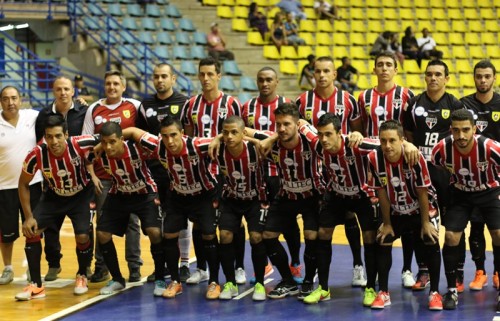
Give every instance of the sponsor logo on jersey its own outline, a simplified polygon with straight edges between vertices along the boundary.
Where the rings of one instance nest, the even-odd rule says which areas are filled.
[[[482,132],[486,129],[488,125],[488,121],[477,121],[476,123],[476,127],[478,128],[480,132]]]
[[[370,115],[371,105],[372,104],[369,104],[365,106],[365,111],[367,115]]]
[[[311,120],[312,116],[312,111],[308,110],[307,112],[306,110],[305,117],[307,120]]]
[[[450,110],[448,109],[443,109],[442,111],[441,109],[441,114],[443,118],[444,119],[448,119],[450,115]]]
[[[248,119],[247,125],[250,127],[255,127],[253,126],[254,124],[254,116],[249,116]]]
[[[495,110],[492,114],[492,118],[494,122],[495,121],[496,122],[500,120],[500,112],[496,111]]]
[[[429,129],[432,129],[437,123],[437,118],[433,117],[427,117],[426,119],[426,123]]]
[[[388,181],[386,176],[380,176],[380,183],[383,185],[381,186],[386,186]]]

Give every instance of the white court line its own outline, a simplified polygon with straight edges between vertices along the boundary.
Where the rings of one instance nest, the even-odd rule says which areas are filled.
[[[244,297],[248,295],[254,291],[254,287],[253,287],[233,298],[232,300],[239,300]],[[265,285],[273,281],[275,279],[271,278],[269,278],[264,281],[264,285]]]

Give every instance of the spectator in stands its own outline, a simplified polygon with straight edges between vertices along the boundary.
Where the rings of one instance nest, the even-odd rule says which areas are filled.
[[[392,33],[389,31],[384,31],[383,33],[378,36],[370,52],[370,56],[375,56],[379,53],[383,51],[387,51],[388,47],[389,49]]]
[[[293,18],[293,17],[292,13],[288,12],[286,16],[286,20],[284,23],[286,36],[288,45],[290,45],[294,46],[297,51],[298,46],[300,45],[304,45],[306,44],[304,39],[300,38],[298,35],[298,27]]]
[[[218,23],[214,22],[211,25],[211,32],[207,36],[207,38],[209,55],[218,61],[221,60],[234,60],[234,54],[230,51],[225,48],[226,42],[222,33],[218,26]]]
[[[402,68],[404,64],[405,55],[402,52],[402,48],[398,38],[398,33],[391,33],[391,36],[389,45],[387,51],[394,53]]]
[[[80,98],[86,101],[87,103],[95,101],[95,99],[93,95],[91,95],[87,87],[85,86],[84,81],[82,75],[76,75],[74,78],[75,90],[74,90],[76,95],[75,96]]]
[[[283,19],[282,13],[279,12],[275,15],[273,23],[271,25],[270,33],[272,42],[277,48],[280,53],[281,47],[281,46],[286,45],[288,44],[287,37],[285,30],[285,27]]]
[[[329,3],[325,0],[319,0],[314,2],[314,9],[318,18],[321,19],[326,19],[331,20],[332,24],[335,19],[341,19],[341,18],[338,13],[338,7]]]
[[[339,89],[345,90],[352,94],[356,90],[358,90],[357,83],[357,79],[359,79],[359,74],[358,70],[351,65],[351,60],[345,56],[341,58],[342,64],[337,70],[337,76],[335,84]]]
[[[303,67],[299,80],[299,85],[302,90],[310,90],[314,88],[316,84],[315,81],[314,76],[314,72],[315,56],[311,54],[307,56],[308,63]]]
[[[429,31],[426,27],[422,31],[423,37],[418,39],[417,38],[418,48],[419,50],[422,58],[425,59],[432,59],[430,58],[438,59],[442,59],[443,57],[443,52],[435,49],[437,45],[435,41],[431,36]]]
[[[288,13],[288,12],[292,13],[294,19],[298,21],[302,20],[307,18],[302,5],[300,1],[294,0],[282,0],[275,5],[280,8],[283,12]]]
[[[249,8],[249,15],[248,19],[249,21],[249,25],[251,28],[255,28],[259,31],[261,35],[263,40],[265,40],[265,35],[269,30],[266,16],[260,11],[259,10],[258,4],[254,2],[252,2]]]
[[[417,40],[415,37],[412,29],[409,25],[405,30],[405,34],[402,38],[402,43],[401,41],[402,49],[402,53],[407,57],[411,59],[416,59],[419,67],[421,66],[421,59],[419,53],[419,48]]]

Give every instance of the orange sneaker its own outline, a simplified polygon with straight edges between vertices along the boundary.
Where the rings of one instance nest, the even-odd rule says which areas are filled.
[[[18,300],[23,301],[29,301],[27,300],[42,298],[46,296],[44,286],[38,287],[35,283],[31,283],[22,290],[24,291],[19,293],[14,297]]]
[[[437,292],[431,292],[429,296],[429,310],[438,311],[444,310],[443,309],[442,296]]]
[[[471,290],[478,291],[482,290],[483,286],[486,286],[488,281],[488,280],[487,276],[483,270],[477,270],[475,274],[475,277],[473,281],[471,282],[470,282],[469,286]]]
[[[162,296],[166,298],[174,298],[178,295],[182,294],[183,290],[182,288],[182,284],[176,281],[172,281],[168,286],[163,292]]]
[[[499,289],[499,287],[500,285],[498,272],[495,272],[495,273],[492,278],[492,282],[494,287],[496,288],[494,289]]]
[[[391,305],[390,294],[387,292],[379,291],[376,297],[371,306],[371,309],[384,309],[385,306],[387,306]]]
[[[221,291],[220,285],[219,285],[215,282],[211,282],[213,283],[210,283],[207,289],[206,295],[206,299],[213,300],[215,300],[219,298]]]
[[[274,270],[273,266],[269,261],[265,268],[265,272],[264,276],[265,278],[270,276],[274,271]]]
[[[463,293],[464,291],[464,285],[463,280],[459,280],[457,277],[456,283],[457,293]]]

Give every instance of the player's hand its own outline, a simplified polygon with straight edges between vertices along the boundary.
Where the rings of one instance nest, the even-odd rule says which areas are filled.
[[[276,141],[276,140],[270,137],[271,138],[267,138],[259,142],[259,151],[263,159],[267,157],[267,156],[270,152],[271,151],[273,146]]]
[[[220,138],[217,136],[215,136],[210,143],[208,149],[208,153],[212,160],[215,160],[219,154],[220,146]]]
[[[84,106],[88,106],[88,104],[86,100],[80,97],[77,97],[76,100],[81,104]]]
[[[439,233],[438,229],[436,229],[432,223],[428,222],[427,222],[422,225],[421,233],[421,237],[425,244],[435,244],[440,241],[439,240]]]
[[[101,181],[98,177],[94,175],[92,178],[92,182],[94,183],[95,189],[96,194],[98,195],[102,194],[103,186]]]
[[[418,148],[413,144],[407,141],[404,141],[404,155],[405,161],[410,165],[408,166],[412,167],[418,163],[420,154]]]
[[[393,239],[395,236],[393,229],[391,225],[388,225],[382,224],[379,228],[377,232],[376,240],[381,244],[389,244],[393,241],[384,243],[384,242],[388,236]]]
[[[33,217],[29,217],[31,218],[26,219],[23,224],[22,227],[22,231],[24,236],[28,238],[32,238],[36,236],[36,232],[38,228],[37,223],[37,222]]]
[[[351,133],[350,132],[348,139],[349,137],[349,142],[348,147],[350,148],[357,147],[362,143],[363,139],[363,135],[360,133],[356,131],[355,131]]]

